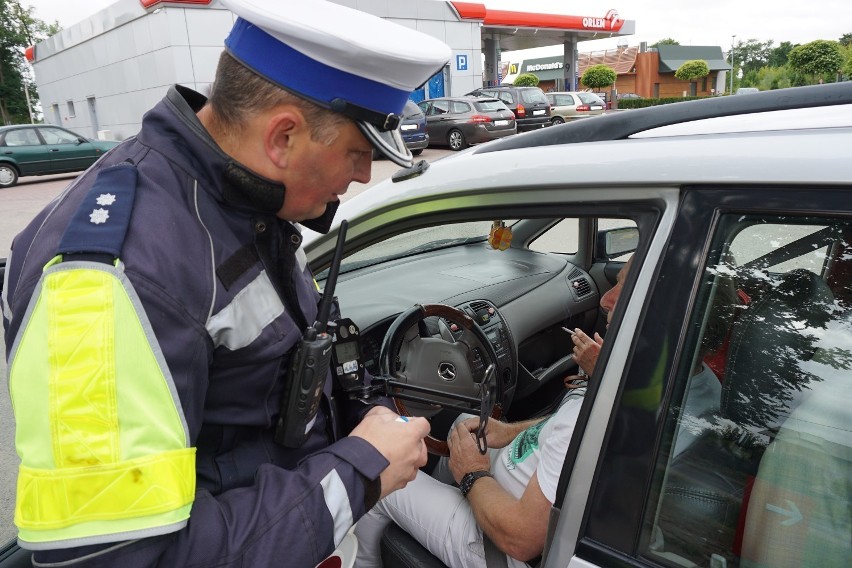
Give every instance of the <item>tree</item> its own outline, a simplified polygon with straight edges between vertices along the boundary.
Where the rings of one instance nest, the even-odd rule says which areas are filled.
[[[660,45],[679,45],[681,44],[677,41],[671,38],[664,38],[653,44],[648,47],[654,48],[658,47]]]
[[[588,67],[581,77],[581,83],[587,87],[594,89],[601,89],[613,85],[618,77],[616,73],[611,67],[601,64]]]
[[[842,46],[846,47],[852,45],[852,33],[845,33],[838,40],[841,45]]]
[[[772,47],[773,41],[761,42],[755,39],[747,39],[749,40],[739,42],[734,48],[734,55],[735,63],[742,69],[744,74],[757,70],[767,65],[773,49]]]
[[[798,46],[798,44],[795,45],[787,41],[783,41],[778,47],[774,48],[770,51],[767,63],[768,67],[780,67],[786,65],[788,62],[789,53],[793,48]]]
[[[795,71],[811,78],[816,77],[825,80],[834,80],[843,65],[843,56],[839,42],[823,40],[816,40],[807,44],[799,46],[791,50],[789,54],[789,65]]]
[[[49,25],[33,16],[33,7],[23,8],[19,0],[0,0],[0,123],[5,124],[29,122],[30,118],[24,90],[25,84],[34,100],[37,96],[30,73],[29,67],[25,60],[24,50],[38,41],[56,33],[60,30],[58,23]]]
[[[513,82],[513,85],[518,86],[538,86],[540,80],[535,74],[531,73],[523,73],[518,75]]]
[[[684,81],[693,81],[706,76],[710,73],[709,64],[703,60],[687,60],[674,73],[675,77]]]

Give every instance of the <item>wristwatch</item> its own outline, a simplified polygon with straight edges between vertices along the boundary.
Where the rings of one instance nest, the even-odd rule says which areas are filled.
[[[467,473],[462,477],[459,487],[462,496],[466,498],[469,492],[477,480],[483,477],[493,477],[490,471],[484,470],[480,470]]]

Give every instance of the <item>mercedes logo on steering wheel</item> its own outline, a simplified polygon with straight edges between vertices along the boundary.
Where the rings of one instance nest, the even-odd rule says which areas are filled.
[[[454,380],[456,375],[456,370],[455,366],[451,363],[447,362],[443,362],[439,364],[438,370],[438,374],[441,379],[445,381],[449,382]]]

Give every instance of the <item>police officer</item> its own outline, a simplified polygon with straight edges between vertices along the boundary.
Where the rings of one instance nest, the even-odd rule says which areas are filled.
[[[21,546],[32,549],[39,565],[133,567],[150,566],[314,566],[331,552],[353,524],[380,498],[405,485],[427,460],[422,439],[430,429],[425,420],[397,421],[394,413],[380,405],[368,410],[348,436],[334,441],[336,415],[327,403],[332,381],[325,379],[319,413],[304,424],[298,448],[275,442],[282,398],[290,385],[289,362],[305,328],[315,321],[320,297],[302,251],[299,224],[325,232],[350,181],[369,181],[373,147],[401,166],[412,160],[398,132],[399,116],[410,92],[442,68],[451,53],[446,45],[430,37],[355,10],[323,1],[221,0],[238,17],[225,44],[209,99],[177,85],[146,115],[140,132],[101,159],[15,238],[9,260],[3,310],[20,467],[15,517]]]

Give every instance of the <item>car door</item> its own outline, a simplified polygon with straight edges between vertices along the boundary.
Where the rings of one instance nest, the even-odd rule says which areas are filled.
[[[440,99],[431,102],[426,118],[427,122],[427,127],[430,137],[436,144],[446,144],[447,136],[451,125],[450,102],[451,101]]]
[[[48,153],[51,159],[50,171],[58,173],[64,172],[79,171],[87,168],[96,161],[99,155],[93,144],[84,138],[64,129],[52,126],[39,127],[39,132],[47,145]]]
[[[848,189],[801,188],[744,189],[685,188],[672,231],[660,256],[640,250],[623,295],[630,297],[620,308],[601,355],[605,365],[593,377],[586,408],[565,464],[557,493],[556,527],[545,554],[544,567],[629,565],[656,566],[846,566],[852,555],[850,504],[852,497],[852,415],[848,403],[852,389],[852,222]]]
[[[39,137],[35,129],[31,128],[20,128],[7,130],[0,141],[0,153],[5,161],[10,162],[16,166],[21,176],[40,174],[51,171],[50,155],[47,148]]]

